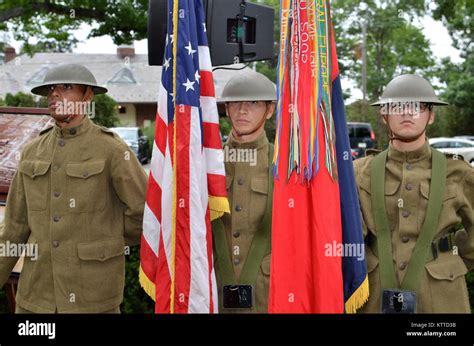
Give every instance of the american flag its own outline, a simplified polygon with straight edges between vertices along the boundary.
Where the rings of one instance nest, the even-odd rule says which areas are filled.
[[[155,313],[217,313],[217,290],[213,266],[211,220],[229,211],[225,185],[225,173],[209,48],[207,42],[204,12],[202,0],[168,0],[168,29],[161,81],[159,88],[155,136],[144,216],[141,249],[140,281],[144,289],[155,301]]]

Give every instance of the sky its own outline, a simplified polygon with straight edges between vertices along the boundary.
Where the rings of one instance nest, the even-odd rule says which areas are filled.
[[[425,35],[430,41],[432,50],[436,59],[440,60],[445,57],[449,57],[454,62],[458,63],[462,61],[459,51],[453,47],[451,38],[446,28],[442,22],[435,20],[428,16],[426,16],[412,23],[422,28]],[[102,54],[115,54],[117,48],[110,37],[106,36],[88,39],[86,38],[92,27],[89,25],[83,24],[80,29],[75,32],[76,38],[81,41],[73,51],[75,53]],[[343,89],[350,88],[352,96],[345,102],[349,103],[362,98],[362,91],[354,85],[351,81],[342,76],[342,85]],[[145,39],[134,43],[136,54],[147,54],[147,40]],[[12,41],[11,44],[18,52],[21,46],[20,42]]]

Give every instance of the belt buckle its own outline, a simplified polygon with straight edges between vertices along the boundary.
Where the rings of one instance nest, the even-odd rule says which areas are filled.
[[[236,308],[241,309],[246,308],[248,309],[253,307],[253,290],[251,285],[224,285],[223,288],[223,308]]]
[[[415,292],[395,289],[383,289],[382,292],[381,313],[388,314],[414,314],[416,310],[417,297]]]

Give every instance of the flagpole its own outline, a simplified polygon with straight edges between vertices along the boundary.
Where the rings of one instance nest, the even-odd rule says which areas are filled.
[[[173,3],[173,62],[173,110],[174,114],[173,137],[173,188],[172,211],[172,239],[171,272],[170,313],[174,313],[175,280],[176,254],[176,212],[177,190],[177,152],[176,148],[177,128],[176,124],[177,122],[176,103],[177,93],[177,57],[178,35],[178,20],[179,0],[174,0]]]

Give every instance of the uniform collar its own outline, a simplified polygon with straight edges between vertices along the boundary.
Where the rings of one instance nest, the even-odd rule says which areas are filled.
[[[88,116],[85,116],[82,122],[77,126],[73,127],[61,128],[56,124],[54,126],[54,132],[58,137],[65,138],[71,138],[79,136],[85,133],[91,128],[92,124],[92,123]]]
[[[431,158],[431,148],[427,140],[419,149],[412,151],[407,151],[405,152],[399,151],[392,146],[391,144],[389,145],[388,156],[389,159],[401,162],[414,162],[422,160]]]
[[[269,144],[266,134],[264,130],[261,135],[255,140],[251,142],[241,143],[236,141],[231,131],[229,138],[227,142],[227,145],[231,148],[235,148],[250,149],[248,148],[256,149],[260,149],[264,147]]]

